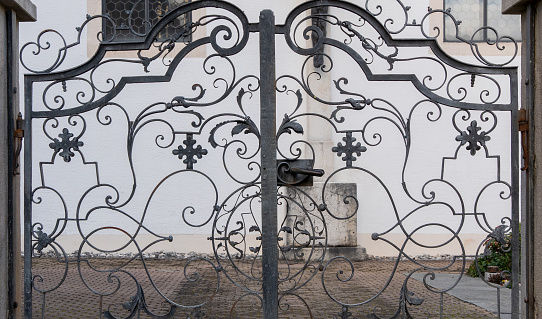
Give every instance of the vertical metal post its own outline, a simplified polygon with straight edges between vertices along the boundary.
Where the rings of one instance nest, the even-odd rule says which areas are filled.
[[[9,9],[6,12],[7,31],[6,38],[6,58],[7,86],[6,90],[7,94],[7,117],[8,155],[8,169],[7,171],[8,191],[7,223],[8,257],[8,313],[7,314],[8,318],[13,318],[13,313],[16,300],[15,297],[15,285],[14,280],[15,273],[14,269],[15,257],[13,252],[14,244],[13,236],[14,200],[14,173],[15,169],[14,156],[14,86],[15,81],[14,76],[14,32],[16,26],[15,15],[13,11]]]
[[[33,82],[27,77],[25,77],[24,84],[25,89],[24,93],[25,99],[25,121],[24,128],[25,132],[24,153],[24,318],[32,318],[32,243],[31,239],[32,227],[32,187],[31,183],[32,179],[32,155],[31,151],[32,125],[32,96]]]
[[[276,156],[276,95],[275,72],[275,25],[273,11],[265,10],[260,13],[259,27],[260,55],[260,92],[261,114],[260,122],[261,136],[261,167],[262,227],[262,255],[263,277],[263,307],[265,319],[273,319],[278,318],[278,257],[277,234],[277,189]]]
[[[149,33],[151,28],[150,23],[150,7],[149,0],[145,0],[144,3],[144,10],[145,20],[144,24],[145,28],[145,34]]]
[[[519,187],[520,165],[519,142],[519,126],[517,105],[515,102],[516,108],[511,114],[511,143],[512,177],[512,220],[511,224],[512,228],[512,236],[511,240],[512,250],[511,275],[512,285],[511,314],[511,319],[519,319],[520,313],[520,302],[518,297],[520,293],[520,216],[519,211],[520,200]],[[512,99],[518,102],[517,83],[517,76],[512,78],[511,85],[514,89],[512,91]],[[500,319],[501,307],[501,290],[498,288],[498,310]]]
[[[489,26],[488,25],[488,2],[487,0],[483,0],[479,3],[482,5],[482,26],[485,27]],[[487,41],[488,35],[488,30],[485,28],[483,30],[483,41]]]
[[[529,168],[526,173],[527,177],[525,183],[526,196],[525,219],[521,230],[522,244],[525,254],[525,261],[526,265],[522,268],[525,272],[526,284],[526,295],[524,299],[527,304],[525,308],[526,311],[525,318],[534,318],[535,314],[534,307],[534,265],[533,261],[534,257],[534,212],[535,206],[534,201],[535,195],[534,191],[535,171],[534,161],[535,147],[535,133],[534,129],[535,117],[534,88],[535,72],[534,67],[535,55],[534,44],[536,39],[535,32],[535,3],[533,2],[527,6],[522,27],[525,27],[525,37],[523,42],[526,47],[525,76],[525,105],[529,127],[528,146],[530,155],[527,159]]]
[[[511,112],[511,147],[510,151],[511,157],[511,180],[512,190],[511,194],[512,200],[512,215],[511,224],[512,230],[511,247],[512,251],[511,272],[512,289],[511,314],[511,319],[519,319],[520,313],[520,302],[518,297],[520,294],[520,196],[519,192],[520,162],[519,125],[518,98],[519,100],[518,85],[518,74],[514,73],[510,78],[511,84],[511,96],[513,108]],[[501,316],[501,290],[498,289],[498,307],[499,319]]]

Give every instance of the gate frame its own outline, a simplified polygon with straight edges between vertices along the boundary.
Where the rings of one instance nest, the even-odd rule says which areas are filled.
[[[21,258],[20,195],[20,180],[17,151],[20,150],[22,138],[17,130],[17,115],[19,111],[19,97],[17,93],[19,88],[19,63],[18,58],[19,34],[20,22],[36,22],[36,8],[30,0],[0,0],[0,139],[0,282],[1,286],[0,295],[0,313],[7,318],[21,318],[22,300],[22,282],[16,279],[22,276]]]
[[[259,25],[248,24],[246,32],[259,32],[260,37],[261,123],[262,137],[261,141],[267,145],[276,145],[276,121],[265,121],[265,119],[276,119],[276,98],[275,56],[274,43],[275,35],[285,33],[282,26],[275,26],[273,12],[268,9],[261,12]],[[276,166],[276,154],[262,151],[262,210],[262,217],[264,226],[269,226],[261,241],[269,245],[263,245],[264,271],[267,278],[264,282],[264,291],[273,292],[268,294],[264,293],[264,307],[270,318],[276,318],[278,309],[277,286],[277,257],[266,259],[273,256],[278,256],[277,246],[273,244],[276,240],[276,223],[268,223],[264,221],[276,221],[277,210],[275,205],[271,205],[276,199],[277,194],[276,169],[266,169]],[[32,234],[31,200],[32,188],[31,182],[32,172],[31,139],[32,119],[43,117],[48,111],[36,112],[32,111],[32,83],[55,78],[56,73],[44,73],[39,75],[31,75],[25,78],[25,104],[26,114],[33,114],[37,117],[26,116],[25,125],[26,136],[25,149],[25,207],[24,211],[25,219],[25,234]],[[395,40],[385,31],[386,42],[398,47],[405,46],[412,46],[416,43],[422,43],[444,54],[438,47],[435,41],[426,39],[416,40]],[[32,303],[31,295],[32,287],[28,285],[32,280],[31,271],[25,272],[25,313],[31,314]],[[518,164],[516,159],[512,158],[513,167],[512,172],[512,202],[518,203],[519,192],[517,188],[519,176]],[[511,111],[512,137],[512,155],[517,153],[518,144],[517,139],[517,111]],[[61,72],[66,78],[77,73],[92,61],[98,61],[104,57],[97,54],[90,60],[75,69]],[[517,81],[511,80],[511,101],[517,101]],[[32,251],[31,235],[25,235],[25,252]],[[513,258],[513,276],[519,274],[519,258]],[[31,269],[31,254],[25,253],[25,269]],[[519,305],[517,298],[513,298],[512,305],[514,315],[518,313]],[[517,213],[512,215],[512,227],[517,229],[519,223]],[[344,2],[333,0],[318,1],[318,5],[335,4]],[[452,66],[461,69],[462,63],[456,63],[451,57],[447,62]],[[469,67],[473,72],[482,71],[488,71],[488,67]],[[391,76],[398,81],[410,80],[415,85],[414,77],[400,78],[396,76]],[[290,12],[293,12],[306,5],[314,5],[316,0],[299,5]],[[213,0],[204,0],[196,2],[203,7],[207,3],[218,2]],[[55,112],[59,117],[69,114],[71,110]],[[152,30],[157,30],[166,24],[161,21]],[[515,242],[512,249],[518,253],[519,243]],[[370,76],[370,71],[364,70],[369,78],[381,78],[378,76]],[[153,38],[148,36],[144,42],[150,43]],[[423,93],[427,90],[417,87],[419,92]],[[440,103],[451,106],[455,106],[436,99]],[[134,48],[142,43],[135,43]],[[333,43],[323,42],[329,46]],[[517,285],[519,280],[512,281]],[[466,105],[458,102],[457,105]],[[506,110],[496,108],[493,110]]]

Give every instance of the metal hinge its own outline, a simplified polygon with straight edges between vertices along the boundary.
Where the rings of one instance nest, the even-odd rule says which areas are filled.
[[[13,174],[15,175],[19,175],[20,173],[19,157],[22,150],[22,141],[24,137],[24,122],[21,111],[19,112],[17,117],[16,122],[14,133],[14,155],[13,153],[14,158],[13,161],[14,165],[14,169]]]
[[[525,108],[521,108],[519,111],[518,116],[519,131],[521,132],[521,144],[522,150],[523,166],[520,170],[527,170],[529,167],[529,149],[528,145],[529,135],[529,125],[527,117],[527,113]]]

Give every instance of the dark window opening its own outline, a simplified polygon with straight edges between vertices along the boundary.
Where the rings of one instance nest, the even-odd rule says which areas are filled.
[[[486,29],[477,32],[480,28],[488,26],[494,28],[498,33],[498,37],[509,36],[518,41],[521,39],[520,15],[503,15],[501,10],[501,0],[444,0],[444,9],[449,10],[456,20],[460,20],[461,22],[458,27],[458,36],[467,40],[471,40],[481,42],[497,40],[494,31]],[[455,25],[450,17],[446,15],[444,17],[444,41],[461,41],[456,38]]]
[[[116,29],[116,33],[114,27],[108,19],[103,19],[103,39],[106,41],[118,42],[142,40],[151,29],[155,25],[168,13],[191,0],[103,0],[102,5],[102,10],[103,14],[108,16],[115,23]],[[177,41],[190,41],[189,36],[181,36],[187,29],[191,21],[191,15],[189,13],[178,16],[175,20],[170,22],[157,36],[157,40],[165,40],[169,39]]]

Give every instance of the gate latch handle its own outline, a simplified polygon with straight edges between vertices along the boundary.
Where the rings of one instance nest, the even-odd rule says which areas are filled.
[[[312,176],[316,176],[320,177],[324,175],[325,173],[323,169],[302,168],[295,167],[290,167],[289,170],[291,173],[298,174],[302,174]]]
[[[282,186],[313,186],[313,176],[319,177],[323,176],[325,173],[323,169],[314,169],[314,160],[306,159],[285,160],[279,159],[277,162],[277,185]]]

